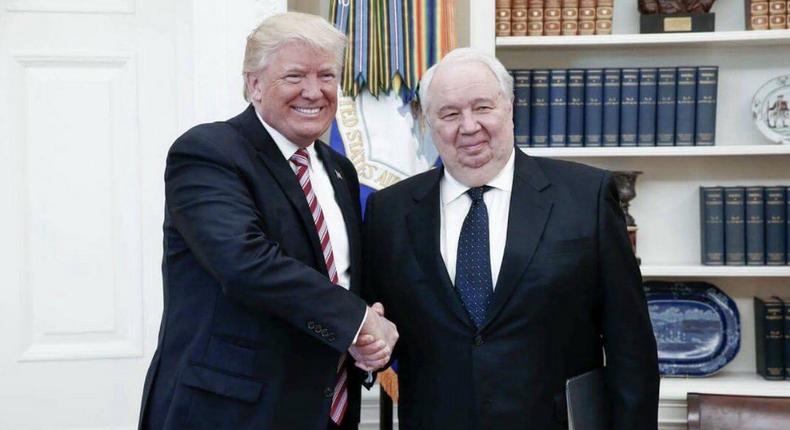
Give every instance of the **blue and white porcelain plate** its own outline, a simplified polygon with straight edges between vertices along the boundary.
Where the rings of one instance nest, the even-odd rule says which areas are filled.
[[[740,319],[738,310],[733,300],[719,289],[711,284],[703,282],[676,282],[648,281],[644,283],[650,316],[658,348],[659,369],[661,374],[667,376],[705,376],[713,374],[722,368],[734,358],[740,347]]]

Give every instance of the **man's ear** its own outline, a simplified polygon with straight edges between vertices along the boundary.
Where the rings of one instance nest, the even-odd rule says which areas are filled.
[[[259,73],[245,72],[244,75],[245,85],[246,85],[248,97],[250,101],[256,101],[260,102],[262,96],[261,91],[261,78]]]

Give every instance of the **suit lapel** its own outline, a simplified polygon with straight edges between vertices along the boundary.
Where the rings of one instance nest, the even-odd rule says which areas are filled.
[[[258,150],[258,156],[276,181],[297,213],[304,227],[317,263],[324,273],[328,272],[325,263],[319,240],[311,214],[304,194],[289,163],[284,157],[269,134],[258,119],[253,107],[251,104],[243,113],[236,118],[239,122],[242,133]]]
[[[513,189],[511,195],[506,242],[503,260],[491,304],[489,306],[486,319],[481,330],[486,328],[496,317],[516,289],[519,280],[529,265],[542,235],[551,211],[552,203],[542,192],[550,183],[536,162],[517,149],[516,153]]]
[[[346,227],[350,250],[350,266],[353,272],[362,265],[359,259],[361,256],[361,239],[358,227],[361,223],[346,180],[340,173],[340,171],[332,159],[331,149],[322,142],[316,140],[315,147],[316,151],[324,166],[334,190],[335,200],[340,208]],[[357,282],[351,282],[351,290],[355,292],[359,293],[360,287]]]
[[[414,195],[415,205],[407,216],[407,225],[412,247],[419,265],[426,277],[428,286],[435,289],[449,307],[451,312],[465,324],[474,327],[473,323],[456,293],[441,255],[440,244],[440,230],[441,226],[440,213],[440,181],[444,169],[434,169],[427,177],[424,186],[416,191]]]

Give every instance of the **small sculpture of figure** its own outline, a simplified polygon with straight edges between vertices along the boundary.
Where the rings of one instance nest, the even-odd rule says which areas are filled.
[[[709,12],[715,0],[638,0],[638,8],[641,14],[660,14],[671,15],[681,13],[705,13]]]
[[[784,98],[784,94],[779,94],[773,104],[768,109],[768,126],[771,128],[775,128],[778,126],[783,128],[788,126],[787,122],[790,117],[790,108],[788,107],[788,103]],[[773,124],[770,122],[773,118]],[[780,121],[782,125],[779,125]]]

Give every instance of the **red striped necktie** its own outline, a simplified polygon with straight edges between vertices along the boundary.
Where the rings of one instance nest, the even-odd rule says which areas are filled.
[[[323,213],[310,181],[308,165],[310,161],[309,153],[304,149],[298,149],[290,159],[296,170],[296,176],[306,198],[319,238],[330,281],[334,284],[338,285],[338,278],[327,224],[324,218]],[[341,424],[348,405],[347,379],[348,375],[345,364],[346,360],[345,352],[340,358],[337,370],[337,381],[334,392],[330,412],[330,417],[335,424]]]

